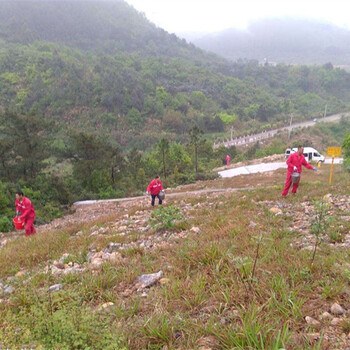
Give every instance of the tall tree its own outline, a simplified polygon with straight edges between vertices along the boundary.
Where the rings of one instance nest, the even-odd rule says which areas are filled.
[[[195,170],[196,172],[197,174],[198,172],[198,153],[199,145],[201,140],[201,136],[203,133],[196,125],[189,130],[190,140],[190,144],[193,145],[194,149]]]
[[[11,141],[9,140],[0,138],[0,178],[4,178],[8,180],[14,180],[11,175],[10,169],[11,159],[13,158],[11,158],[14,154],[13,149],[13,145]]]
[[[10,111],[6,111],[1,117],[2,124],[4,127],[2,131],[3,135],[3,139],[9,141],[13,146],[13,156],[17,161],[15,165],[16,169],[13,169],[17,175],[22,174],[22,177],[26,179],[34,179],[43,166],[43,161],[48,157],[48,134],[51,129],[51,125],[41,117],[32,115],[20,115]]]
[[[167,176],[166,170],[166,167],[167,159],[169,155],[169,148],[170,150],[169,141],[166,139],[164,138],[163,137],[157,145],[158,151],[160,154],[162,161],[163,173],[165,180]]]
[[[73,132],[70,136],[70,143],[71,141],[69,152],[71,153],[71,157],[73,161],[73,174],[74,176],[82,186],[89,190],[96,189],[96,178],[103,178],[107,168],[109,170],[112,155],[109,151],[111,146],[94,135],[82,132]],[[113,178],[113,171],[110,177]],[[113,182],[112,178],[110,182]]]

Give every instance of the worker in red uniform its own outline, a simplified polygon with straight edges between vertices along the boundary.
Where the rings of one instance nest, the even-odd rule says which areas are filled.
[[[30,200],[26,197],[24,195],[22,191],[18,191],[17,193],[16,191],[16,199],[15,203],[16,209],[16,216],[19,216],[20,221],[24,221],[25,225],[25,236],[28,236],[36,233],[36,231],[34,227],[34,222],[35,216],[36,214],[33,206]]]
[[[286,162],[288,167],[287,170],[287,175],[286,179],[285,186],[282,192],[282,196],[287,196],[289,190],[292,183],[292,174],[293,172],[297,172],[301,174],[302,170],[302,166],[303,166],[314,171],[317,171],[317,168],[314,167],[307,162],[303,154],[303,146],[298,146],[298,151],[290,155]],[[293,183],[292,189],[292,193],[295,194],[297,190],[299,185],[300,180],[298,183]]]
[[[229,166],[230,164],[230,157],[227,153],[226,158],[226,165]]]
[[[159,196],[160,191],[163,190],[162,183],[158,174],[149,184],[147,188],[147,194],[149,194],[150,193],[152,198],[151,205],[154,206],[155,202],[155,198],[158,197],[159,202],[158,202],[160,206],[162,204],[162,200]]]

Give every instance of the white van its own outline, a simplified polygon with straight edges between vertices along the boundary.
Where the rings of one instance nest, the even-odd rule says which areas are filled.
[[[325,157],[322,155],[315,149],[311,147],[304,147],[303,154],[305,158],[308,162],[312,160],[312,161],[319,162],[319,161],[323,162],[325,161]],[[287,148],[285,152],[285,157],[287,160],[290,155],[291,154],[297,152],[298,149],[296,148],[291,148],[293,149]]]

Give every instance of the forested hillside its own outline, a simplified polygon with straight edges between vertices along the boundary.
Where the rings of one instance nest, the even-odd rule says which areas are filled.
[[[204,49],[218,54],[230,60],[236,60],[240,58],[255,59],[261,62],[266,59],[275,63],[298,64],[323,64],[330,62],[336,65],[341,65],[350,66],[350,34],[349,30],[327,23],[321,23],[314,20],[309,20],[286,18],[277,18],[273,19],[265,19],[251,23],[246,30],[241,30],[233,28],[190,40],[196,45]]]
[[[142,193],[149,179],[161,172],[166,186],[191,182],[196,179],[210,177],[209,171],[220,164],[227,151],[236,160],[254,157],[259,146],[255,145],[251,150],[221,149],[214,151],[210,140],[226,136],[231,128],[235,136],[287,124],[293,112],[295,121],[308,119],[322,114],[327,103],[329,113],[347,110],[350,100],[350,74],[329,64],[318,67],[294,66],[260,67],[256,61],[241,60],[231,63],[215,55],[206,53],[153,25],[144,16],[122,1],[109,2],[1,1],[0,6],[0,178],[3,191],[0,200],[0,212],[5,224],[0,229],[11,227],[9,220],[12,214],[12,200],[15,189],[21,187],[38,205],[38,220],[46,221],[61,214],[61,208],[78,199],[115,197]],[[268,152],[282,151],[285,146],[277,141]]]

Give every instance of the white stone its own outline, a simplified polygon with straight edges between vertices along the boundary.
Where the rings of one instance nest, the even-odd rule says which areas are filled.
[[[320,324],[320,322],[311,317],[307,316],[306,315],[305,319],[307,323],[308,324],[312,326],[319,326]]]
[[[330,310],[333,315],[341,315],[345,313],[345,311],[338,303],[334,303],[331,307],[331,310]]]
[[[342,321],[342,319],[340,318],[334,318],[331,322],[330,324],[333,326],[335,326],[339,325]]]
[[[102,267],[103,261],[101,258],[96,258],[91,261],[90,265],[93,270],[98,270]]]
[[[136,278],[135,283],[141,286],[141,288],[146,288],[151,286],[159,281],[163,276],[163,270],[162,272],[161,270],[157,273],[142,275]]]
[[[278,213],[282,213],[281,209],[275,207],[271,207],[273,208],[270,208],[270,212],[277,214]]]
[[[105,303],[99,306],[96,311],[100,312],[103,311],[110,311],[110,308],[114,306],[114,303],[112,302],[108,302],[106,303]]]
[[[56,291],[62,290],[63,287],[62,284],[56,284],[51,286],[50,285],[48,292],[51,293],[58,292]]]
[[[326,320],[331,320],[333,318],[331,314],[327,312],[325,312],[321,315],[321,319]]]
[[[189,230],[192,232],[197,234],[201,232],[200,228],[198,227],[193,227]]]

